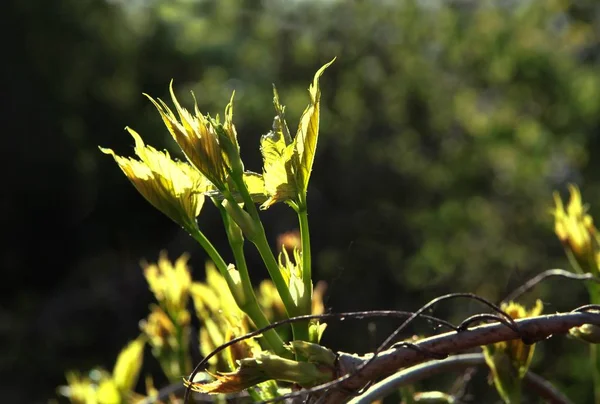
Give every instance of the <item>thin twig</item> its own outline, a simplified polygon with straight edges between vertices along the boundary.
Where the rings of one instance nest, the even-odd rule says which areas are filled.
[[[476,354],[463,354],[450,357],[440,361],[432,361],[424,363],[402,370],[395,374],[386,378],[370,387],[366,392],[360,396],[350,400],[347,404],[368,404],[383,398],[396,391],[401,387],[413,384],[437,374],[452,371],[460,371],[468,367],[485,365],[485,360],[483,354],[478,353]],[[553,404],[572,404],[570,400],[559,391],[550,383],[541,377],[529,371],[525,376],[524,381],[525,386],[528,387],[547,402]]]
[[[549,269],[535,276],[516,289],[503,299],[502,302],[506,302],[513,301],[534,287],[543,280],[549,277],[556,276],[565,277],[563,278],[578,280],[591,280],[600,284],[600,279],[596,278],[590,273],[579,274],[561,269]]]
[[[510,328],[513,328],[513,324],[509,322],[504,318],[497,315],[486,313],[476,314],[469,317],[461,322],[458,326],[458,331],[462,331],[467,329],[473,324],[482,322],[487,320],[488,321],[499,322],[505,325]]]

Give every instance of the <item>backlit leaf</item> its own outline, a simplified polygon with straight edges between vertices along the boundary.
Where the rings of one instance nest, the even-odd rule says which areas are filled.
[[[260,207],[265,209],[277,202],[294,198],[298,193],[292,160],[294,153],[294,148],[293,144],[286,144],[283,127],[278,117],[276,117],[273,130],[261,137],[261,144],[260,148],[263,156],[264,168],[264,184],[266,193],[270,198]]]
[[[333,63],[334,59],[319,69],[314,76],[313,83],[309,86],[310,101],[301,118],[296,137],[294,141],[299,162],[297,177],[299,185],[305,192],[307,188],[316,151],[319,130],[320,108],[320,97],[319,78],[327,67]]]

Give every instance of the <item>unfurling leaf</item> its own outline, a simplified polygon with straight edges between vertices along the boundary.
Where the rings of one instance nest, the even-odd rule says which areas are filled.
[[[312,320],[309,324],[309,340],[314,343],[319,343],[325,330],[327,326],[327,324],[325,323],[321,323],[317,320]]]
[[[260,148],[263,156],[264,168],[264,179],[265,191],[269,195],[269,199],[262,205],[261,209],[266,209],[276,202],[283,201],[295,198],[298,193],[295,176],[295,170],[293,164],[293,159],[295,150],[293,144],[287,144],[285,138],[284,133],[281,129],[281,125],[276,122],[280,119],[276,116],[272,131],[261,137],[261,144]]]
[[[314,77],[313,82],[309,87],[310,101],[301,118],[297,133],[294,142],[299,160],[299,165],[297,175],[297,181],[302,190],[306,193],[316,151],[319,131],[320,107],[320,96],[319,79],[327,67],[331,65],[335,59],[321,67],[316,73]]]
[[[173,81],[170,85],[170,94],[179,119],[167,105],[164,101],[154,99],[148,95],[146,95],[158,110],[167,128],[190,162],[219,189],[223,189],[226,181],[228,168],[226,158],[219,142],[218,136],[210,118],[202,115],[198,109],[196,102],[194,102],[194,115],[182,107],[175,96],[173,88]]]
[[[304,199],[308,184],[316,150],[318,138],[320,113],[320,97],[319,78],[334,59],[319,69],[315,75],[312,83],[309,87],[310,101],[301,118],[295,138],[292,140],[289,129],[285,120],[285,107],[280,103],[278,94],[274,86],[274,103],[276,114],[271,131],[261,137],[261,149],[264,165],[263,169],[264,175],[265,188],[268,198],[261,208],[266,209],[276,202],[289,201],[290,206],[297,206],[300,201]]]

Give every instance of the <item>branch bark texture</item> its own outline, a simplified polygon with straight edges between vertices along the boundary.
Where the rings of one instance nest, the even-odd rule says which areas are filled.
[[[370,382],[387,377],[401,369],[432,359],[427,353],[439,355],[450,355],[466,351],[481,346],[503,341],[521,338],[531,342],[538,342],[557,334],[566,334],[571,328],[587,324],[600,325],[600,313],[582,312],[571,312],[548,315],[516,320],[520,334],[503,324],[497,323],[481,325],[461,332],[450,332],[423,339],[415,343],[421,351],[405,347],[392,348],[382,352],[372,359],[373,353],[362,356],[341,353],[338,362],[338,376],[353,374],[348,379],[325,392],[318,402],[336,404],[346,402],[357,392]],[[363,364],[371,360],[366,366]]]

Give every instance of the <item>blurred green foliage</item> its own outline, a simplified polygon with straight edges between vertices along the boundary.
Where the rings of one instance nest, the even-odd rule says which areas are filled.
[[[270,85],[276,83],[293,127],[307,101],[306,84],[318,66],[338,56],[323,83],[321,136],[309,193],[315,278],[329,281],[329,307],[334,311],[377,308],[414,309],[434,296],[451,291],[472,291],[496,301],[528,277],[548,268],[566,266],[562,249],[552,233],[551,192],[572,181],[578,183],[596,215],[600,206],[600,170],[593,153],[600,147],[600,6],[591,0],[465,1],[168,0],[135,1],[73,0],[30,2],[8,1],[14,51],[5,74],[9,149],[8,199],[3,200],[5,229],[10,239],[1,248],[6,284],[15,285],[2,304],[2,365],[15,371],[5,379],[7,402],[30,402],[50,396],[67,368],[85,368],[103,361],[108,367],[121,346],[133,336],[150,300],[137,262],[144,256],[155,257],[163,247],[178,253],[194,245],[147,205],[96,148],[100,143],[126,155],[131,139],[121,128],[129,124],[157,148],[175,148],[142,92],[165,98],[171,77],[180,98],[193,89],[202,112],[221,113],[233,89],[236,93],[236,120],[242,152],[250,169],[260,169],[259,136],[269,129],[273,116]],[[540,344],[532,368],[557,382],[576,403],[591,398],[591,384],[581,367],[587,365],[585,347],[564,339]],[[374,336],[361,324],[330,325],[324,342],[338,349],[369,351],[393,324],[380,323]],[[570,309],[586,300],[585,288],[573,283],[549,281],[532,293],[542,298],[548,311]],[[274,235],[295,227],[295,219],[284,207],[265,212],[267,232]],[[480,307],[455,302],[435,312],[458,319]],[[220,221],[217,214],[200,219],[209,232]],[[349,341],[335,330],[352,330],[357,336]],[[204,255],[194,254],[195,268],[203,268]],[[257,283],[265,271],[255,267]],[[216,242],[225,245],[224,236],[216,233]],[[565,355],[542,355],[545,350]],[[38,389],[27,388],[34,379]]]

